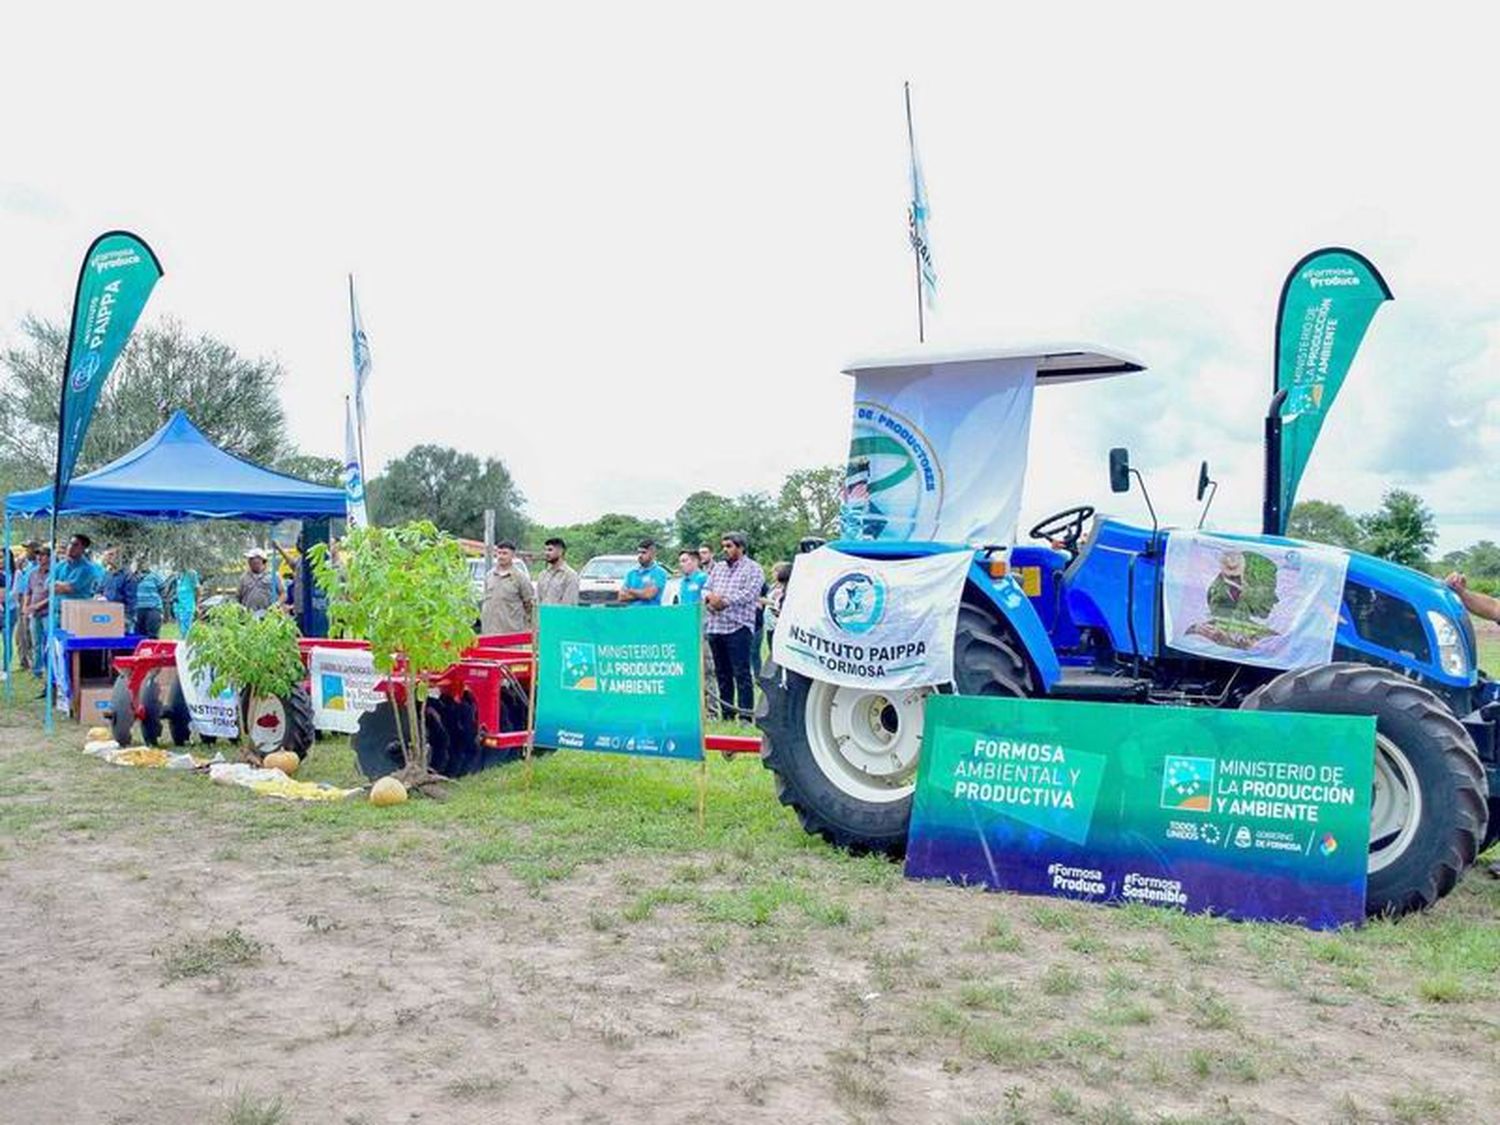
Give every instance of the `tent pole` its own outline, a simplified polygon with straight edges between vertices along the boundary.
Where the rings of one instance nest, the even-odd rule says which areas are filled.
[[[0,565],[6,566],[5,602],[3,612],[4,636],[0,643],[0,650],[3,650],[3,665],[5,680],[5,695],[7,702],[13,701],[12,665],[13,625],[10,608],[15,591],[14,585],[19,575],[19,567],[14,567],[11,549],[11,518],[8,508],[4,512],[3,527],[3,545],[4,555]]]
[[[43,653],[33,652],[33,661],[40,655],[45,662],[44,730],[49,736],[55,731],[54,696],[55,687],[52,654],[52,646],[58,620],[56,594],[56,577],[58,565],[57,548],[57,503],[55,499],[51,507],[50,528],[49,588]]]

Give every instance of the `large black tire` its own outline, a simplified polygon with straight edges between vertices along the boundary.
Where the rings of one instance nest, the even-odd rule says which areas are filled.
[[[1407,790],[1403,775],[1415,783],[1415,823],[1372,840],[1366,900],[1367,914],[1395,916],[1427,908],[1452,889],[1477,856],[1488,820],[1486,778],[1468,733],[1433,693],[1390,671],[1358,663],[1336,663],[1282,674],[1247,696],[1242,709],[1374,716],[1377,721],[1377,772]],[[1382,782],[1377,775],[1377,797]]]
[[[314,742],[314,713],[310,696],[304,688],[299,685],[293,687],[287,695],[275,698],[280,710],[279,737],[266,741],[256,738],[256,731],[251,731],[251,741],[257,752],[263,755],[278,751],[290,751],[296,753],[300,759],[305,759],[308,750]]]
[[[163,701],[160,693],[157,672],[150,672],[144,680],[141,689],[141,714],[140,725],[143,744],[149,747],[155,747],[159,744],[163,730]]]
[[[805,830],[821,836],[832,844],[859,852],[880,852],[896,858],[904,854],[911,807],[910,785],[897,788],[903,795],[888,800],[864,800],[850,793],[824,771],[810,742],[808,707],[810,695],[816,695],[819,705],[828,697],[829,687],[816,689],[813,680],[767,662],[761,673],[762,696],[756,707],[756,721],[763,735],[762,764],[775,775],[778,799],[795,811]],[[965,603],[960,609],[955,641],[955,685],[960,694],[1019,697],[1034,694],[1034,678],[1011,629],[981,606]],[[897,722],[920,721],[919,712]]]
[[[188,744],[192,738],[191,715],[180,680],[174,678],[171,690],[168,695],[167,704],[164,714],[172,741],[175,746],[180,747]]]
[[[121,674],[116,676],[111,695],[111,733],[114,741],[121,747],[130,746],[135,722],[134,709],[134,702],[130,689],[128,676]]]

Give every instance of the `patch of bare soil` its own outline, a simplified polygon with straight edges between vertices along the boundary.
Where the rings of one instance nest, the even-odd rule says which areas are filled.
[[[1393,1099],[1415,1089],[1461,1093],[1469,1120],[1496,1105],[1494,1025],[1480,1035],[1415,1018],[1356,994],[1329,1008],[1254,966],[1224,958],[1193,966],[1162,930],[1111,928],[1117,912],[932,886],[848,887],[849,917],[831,924],[779,919],[758,926],[708,921],[683,898],[642,910],[639,901],[678,864],[624,858],[536,893],[494,867],[460,881],[433,877],[425,862],[379,863],[349,847],[319,856],[216,859],[212,838],[177,829],[153,842],[70,834],[0,857],[0,1118],[20,1122],[202,1123],[228,1120],[236,1095],[282,1099],[290,1122],[909,1122],[1101,1120],[1110,1108],[1224,1121],[1335,1121],[1357,1103],[1383,1120]]]

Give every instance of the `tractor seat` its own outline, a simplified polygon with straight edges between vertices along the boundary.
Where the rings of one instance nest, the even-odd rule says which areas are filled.
[[[1062,587],[1066,587],[1080,568],[1086,558],[1092,550],[1099,537],[1099,530],[1104,520],[1110,517],[1096,511],[1078,545],[1077,553],[1064,569],[1058,580]]]

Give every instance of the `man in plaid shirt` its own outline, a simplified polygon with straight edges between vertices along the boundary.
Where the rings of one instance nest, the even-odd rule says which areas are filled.
[[[753,712],[753,682],[751,674],[751,649],[756,613],[764,584],[762,567],[746,555],[747,540],[742,532],[728,532],[721,539],[724,559],[712,565],[703,596],[703,603],[707,612],[705,630],[713,658],[722,718],[749,720]]]

